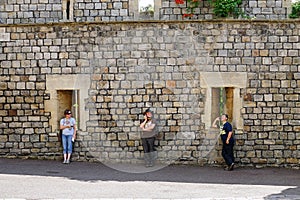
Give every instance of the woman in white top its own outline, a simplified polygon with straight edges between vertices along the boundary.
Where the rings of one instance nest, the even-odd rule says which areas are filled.
[[[75,140],[76,136],[76,123],[75,119],[71,117],[72,112],[69,110],[65,110],[64,113],[65,117],[64,118],[60,120],[60,128],[62,131],[62,135],[63,151],[64,159],[63,163],[65,164],[69,164],[72,152],[72,147],[73,149],[72,142]]]

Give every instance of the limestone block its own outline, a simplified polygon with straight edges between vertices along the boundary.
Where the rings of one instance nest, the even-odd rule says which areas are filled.
[[[290,94],[292,95],[285,95],[285,100],[290,101],[298,101],[299,99],[299,95],[295,94]]]
[[[128,133],[128,139],[131,140],[140,140],[140,132],[132,132]]]
[[[128,140],[128,135],[125,133],[118,133],[118,140]]]
[[[179,139],[186,140],[184,139],[194,140],[195,138],[195,133],[193,132],[179,132],[176,136],[177,139]]]
[[[3,143],[8,142],[8,135],[0,135],[0,143]]]
[[[10,33],[6,33],[6,29],[5,28],[1,28],[0,26],[0,41],[10,41],[10,37],[12,35]]]
[[[117,138],[116,134],[108,134],[107,136],[107,140],[116,140]]]
[[[120,146],[120,142],[118,141],[112,141],[112,147],[119,147]]]
[[[287,163],[298,164],[299,164],[299,162],[297,158],[288,158],[286,159]]]

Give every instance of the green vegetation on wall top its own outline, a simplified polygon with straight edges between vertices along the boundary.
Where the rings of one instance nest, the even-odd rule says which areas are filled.
[[[299,18],[300,16],[300,1],[296,1],[298,2],[294,2],[292,5],[292,11],[290,15],[288,16],[291,18]]]
[[[242,15],[242,10],[238,7],[242,4],[242,0],[209,0],[213,6],[213,10],[214,14],[218,17],[232,17],[237,18]]]
[[[240,16],[245,17],[245,16],[242,10],[239,6],[242,4],[242,0],[208,0],[208,1],[213,8],[213,12],[216,17],[232,17],[237,18]],[[199,7],[200,2],[204,0],[175,0],[176,5],[177,4],[186,4],[187,8],[186,12],[187,13],[183,14],[183,18],[188,17],[193,17],[195,8]]]

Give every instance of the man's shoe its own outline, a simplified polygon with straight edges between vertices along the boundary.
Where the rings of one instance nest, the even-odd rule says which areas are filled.
[[[228,171],[232,171],[234,168],[234,163],[233,163],[229,166]]]
[[[63,164],[67,164],[67,160],[65,160],[64,159]]]

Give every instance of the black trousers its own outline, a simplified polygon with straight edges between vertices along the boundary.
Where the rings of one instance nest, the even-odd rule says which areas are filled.
[[[234,164],[234,157],[233,152],[234,142],[229,142],[231,143],[227,144],[224,142],[223,141],[222,154],[222,155],[227,165],[230,166],[233,162]]]
[[[144,151],[144,153],[147,153],[155,151],[154,145],[155,139],[155,137],[150,137],[152,138],[142,138],[142,143]]]

